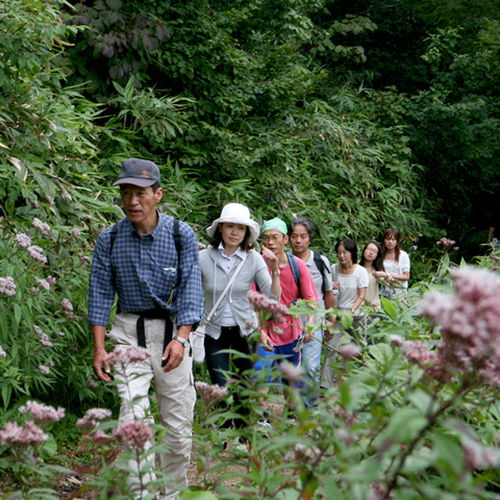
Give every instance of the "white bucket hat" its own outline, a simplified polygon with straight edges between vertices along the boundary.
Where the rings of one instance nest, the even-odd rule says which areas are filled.
[[[228,223],[228,222],[245,225],[249,227],[250,231],[249,243],[251,244],[258,239],[260,231],[260,225],[255,220],[251,219],[249,209],[244,205],[237,203],[229,203],[223,207],[220,217],[214,221],[210,227],[205,230],[210,238],[214,238],[219,223]]]

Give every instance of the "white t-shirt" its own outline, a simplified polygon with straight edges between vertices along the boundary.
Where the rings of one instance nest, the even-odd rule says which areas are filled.
[[[333,281],[339,282],[339,286],[337,298],[336,307],[339,311],[346,311],[351,309],[359,295],[359,288],[367,288],[369,283],[369,276],[367,270],[363,267],[357,264],[352,274],[348,275],[340,273],[339,264],[334,264],[332,267],[332,271]],[[353,314],[356,316],[360,316],[359,307]]]
[[[408,255],[405,251],[401,250],[400,252],[399,261],[393,259],[389,260],[384,260],[384,267],[387,272],[392,275],[401,275],[405,272],[410,272],[410,260]],[[408,287],[408,281],[395,280],[403,287],[407,289]],[[398,293],[398,289],[395,289],[395,293]]]

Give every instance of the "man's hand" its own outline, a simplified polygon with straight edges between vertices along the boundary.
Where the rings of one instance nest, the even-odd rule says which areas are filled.
[[[262,254],[265,258],[267,264],[273,273],[274,272],[278,272],[279,270],[279,265],[278,258],[271,250],[266,247],[262,247]]]
[[[107,354],[106,350],[100,349],[94,351],[94,357],[93,368],[98,378],[106,382],[110,382],[112,379],[109,374],[111,372],[109,363],[107,362],[107,358],[108,354]]]
[[[94,355],[93,368],[98,378],[106,382],[110,382],[112,379],[109,374],[111,373],[110,367],[107,361],[108,354],[105,348],[105,333],[106,329],[105,326],[99,325],[91,325],[94,342]]]
[[[166,347],[162,357],[162,361],[168,360],[167,364],[163,368],[164,373],[170,372],[176,368],[180,365],[184,358],[185,353],[185,349],[182,343],[176,340],[171,340]],[[176,335],[181,338],[188,340],[191,331],[192,325],[180,325]]]

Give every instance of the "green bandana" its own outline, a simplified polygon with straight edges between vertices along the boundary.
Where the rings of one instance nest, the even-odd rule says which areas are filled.
[[[277,230],[281,232],[285,235],[289,234],[288,233],[287,225],[285,222],[278,218],[274,218],[274,219],[267,221],[264,222],[261,229],[261,234],[268,230]]]

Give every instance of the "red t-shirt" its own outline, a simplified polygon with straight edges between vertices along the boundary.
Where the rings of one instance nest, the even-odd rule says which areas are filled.
[[[292,343],[302,334],[302,323],[299,318],[295,318],[287,316],[286,322],[276,326],[283,331],[279,334],[274,333],[272,329],[265,331],[270,337],[274,345],[280,346]],[[281,298],[280,302],[289,307],[294,301],[300,299],[299,294],[290,264],[288,264],[284,267],[280,267]],[[303,299],[318,301],[318,296],[312,278],[305,262],[298,258],[296,259],[300,273],[300,288]]]

